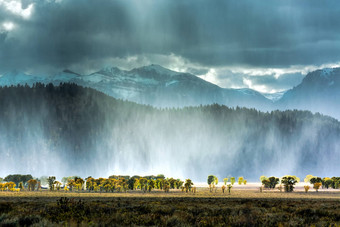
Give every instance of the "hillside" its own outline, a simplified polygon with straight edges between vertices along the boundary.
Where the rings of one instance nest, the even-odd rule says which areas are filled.
[[[222,178],[229,175],[246,177],[250,180],[257,179],[260,174],[281,176],[287,174],[302,175],[310,174],[321,175],[336,175],[340,170],[339,164],[340,158],[340,123],[335,119],[306,111],[291,111],[263,113],[253,109],[239,108],[234,109],[215,104],[201,107],[188,107],[181,109],[156,109],[152,107],[115,99],[93,89],[80,87],[74,84],[63,84],[59,86],[36,84],[32,88],[25,86],[0,88],[0,152],[1,158],[0,172],[4,175],[15,172],[30,173],[36,176],[43,175],[56,175],[60,177],[72,175],[90,176],[103,176],[115,174],[151,174],[163,173],[167,175],[182,177],[190,176],[197,181],[205,181],[207,174],[215,174]]]
[[[23,85],[27,84],[31,86],[38,81],[45,84],[52,83],[57,86],[62,82],[75,83],[81,86],[93,88],[115,98],[151,105],[157,107],[173,107],[196,106],[216,103],[234,107],[239,106],[251,108],[260,108],[267,111],[273,102],[266,98],[260,93],[250,89],[225,89],[204,80],[194,75],[187,73],[175,72],[157,65],[149,65],[128,71],[120,69],[116,67],[102,69],[96,72],[87,75],[83,75],[67,70],[51,76],[42,76],[30,75],[20,72],[11,72],[3,75],[0,79],[0,86],[7,86],[20,84]]]
[[[309,110],[314,112],[318,112],[340,119],[340,101],[340,68],[326,68],[321,70],[317,70],[307,74],[306,76],[300,84],[292,89],[286,92],[281,99],[277,102],[276,107],[283,109],[294,109]]]

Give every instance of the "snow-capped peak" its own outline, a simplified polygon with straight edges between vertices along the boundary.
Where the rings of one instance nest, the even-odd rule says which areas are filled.
[[[157,74],[170,75],[170,76],[174,75],[178,75],[179,73],[163,67],[159,65],[155,64],[150,64],[152,65],[145,66],[138,68],[136,68],[130,71],[144,71],[148,72],[153,71],[157,73]]]
[[[106,73],[115,74],[121,71],[122,70],[117,67],[105,67],[98,72],[99,73]]]

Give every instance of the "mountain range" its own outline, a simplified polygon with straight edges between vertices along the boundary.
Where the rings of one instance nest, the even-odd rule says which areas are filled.
[[[217,104],[195,107],[161,109],[116,99],[91,88],[85,88],[75,84],[65,83],[58,86],[37,84],[33,87],[24,86],[0,87],[0,153],[1,159],[0,172],[2,176],[14,173],[29,173],[35,176],[52,175],[59,177],[79,175],[83,177],[91,176],[99,177],[117,174],[137,175],[163,174],[185,179],[189,177],[196,182],[203,182],[209,174],[213,173],[222,179],[227,176],[245,176],[247,180],[257,181],[260,175],[277,176],[292,174],[302,177],[308,174],[316,174],[320,176],[336,176],[340,171],[340,122],[336,119],[305,111],[290,110],[284,111],[274,111],[265,113],[254,109],[240,108],[231,108]]]
[[[318,70],[308,73],[299,85],[287,91],[273,94],[263,94],[254,90],[246,88],[242,89],[233,89],[223,88],[202,79],[192,74],[173,71],[158,65],[150,65],[126,71],[115,67],[102,69],[94,73],[83,75],[77,73],[70,70],[64,70],[63,72],[50,76],[45,76],[29,75],[21,72],[13,71],[0,76],[0,86],[21,85],[27,84],[31,86],[35,83],[39,82],[44,84],[51,83],[57,85],[64,82],[74,83],[86,87],[90,87],[116,98],[159,107],[174,107],[195,106],[216,103],[225,105],[231,107],[240,107],[255,108],[262,111],[268,111],[278,109],[282,110],[289,109],[309,110],[313,112],[317,112],[340,119],[340,113],[338,113],[340,105],[337,101],[340,97],[340,68],[329,68]]]

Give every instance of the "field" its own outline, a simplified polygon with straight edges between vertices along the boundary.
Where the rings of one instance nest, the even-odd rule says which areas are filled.
[[[331,189],[321,190],[317,193],[313,190],[307,193],[302,190],[301,185],[296,187],[296,191],[292,193],[285,193],[278,190],[265,190],[261,193],[258,189],[256,184],[244,186],[234,186],[230,194],[221,192],[220,188],[215,192],[210,193],[208,188],[198,187],[197,193],[184,193],[179,190],[171,190],[169,194],[156,190],[149,193],[138,191],[123,193],[113,193],[53,192],[46,191],[36,192],[0,192],[0,226],[7,226],[38,226],[67,225],[74,226],[78,225],[141,226],[230,226],[251,226],[255,225],[264,226],[301,226],[306,225],[327,226],[340,224],[340,191]]]

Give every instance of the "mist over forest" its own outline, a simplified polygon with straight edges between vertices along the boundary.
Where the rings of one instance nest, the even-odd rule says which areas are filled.
[[[207,175],[214,174],[219,177],[234,176],[243,176],[250,180],[257,180],[260,175],[271,175],[280,176],[288,174],[303,176],[307,174],[324,175],[336,175],[340,170],[340,123],[335,119],[306,111],[276,111],[265,113],[253,109],[239,108],[230,108],[216,104],[207,106],[164,109],[157,109],[153,107],[115,99],[93,89],[80,87],[74,84],[63,84],[59,86],[36,84],[32,87],[24,86],[0,87],[0,152],[1,160],[0,171],[3,175],[15,173],[29,173],[35,176],[52,175],[59,177],[74,175],[100,177],[115,174],[163,174],[178,177],[189,177],[196,181],[205,181]]]

